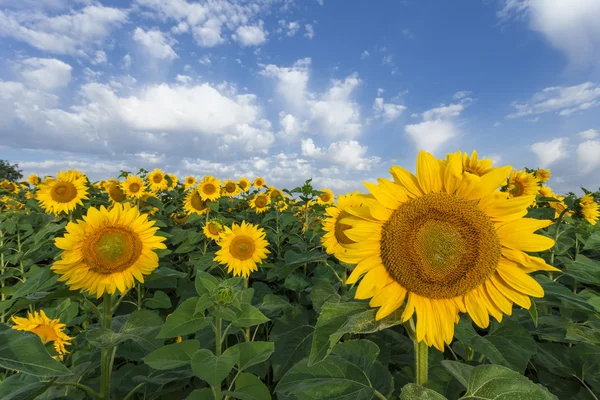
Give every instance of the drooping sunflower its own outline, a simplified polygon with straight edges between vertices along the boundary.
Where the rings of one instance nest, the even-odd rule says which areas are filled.
[[[580,212],[584,219],[588,221],[592,225],[596,225],[597,220],[598,220],[600,215],[599,204],[594,201],[594,197],[590,194],[585,194],[579,201],[579,206]]]
[[[186,176],[184,185],[186,190],[191,188],[196,185],[197,182],[195,177],[193,176]]]
[[[178,180],[177,176],[174,174],[167,174],[167,175],[170,179],[171,183],[169,184],[168,185],[168,190],[171,190],[177,187],[179,181]]]
[[[285,195],[284,192],[278,189],[273,186],[269,186],[267,190],[267,193],[273,202],[281,201],[285,199]]]
[[[168,182],[166,178],[165,172],[157,168],[146,176],[149,184],[150,191],[157,192],[163,191],[168,189]]]
[[[117,180],[113,179],[105,186],[105,189],[108,194],[109,198],[113,204],[116,203],[120,203],[126,200],[127,196],[122,189],[120,184]]]
[[[478,154],[474,149],[470,157],[466,152],[462,155],[463,159],[462,161],[463,167],[463,172],[467,172],[481,177],[491,171],[493,163],[491,159],[484,158],[480,160]]]
[[[507,189],[509,197],[514,197],[529,196],[538,194],[540,188],[538,180],[533,173],[529,173],[524,170],[518,171],[514,170],[510,175],[508,182],[508,187]]]
[[[170,216],[172,221],[177,225],[181,225],[186,223],[190,215],[190,214],[185,213],[185,214],[177,212],[178,213],[171,213]]]
[[[370,305],[379,308],[376,319],[384,318],[406,303],[401,320],[406,321],[416,314],[416,339],[441,350],[452,341],[455,323],[459,321],[459,312],[467,312],[478,326],[484,328],[489,325],[489,315],[500,321],[504,313],[511,315],[513,303],[529,309],[531,302],[529,296],[543,297],[543,288],[527,273],[539,270],[557,270],[542,259],[524,253],[546,250],[554,245],[554,240],[533,232],[550,225],[553,221],[523,218],[535,196],[508,197],[496,189],[505,183],[512,167],[495,168],[481,177],[463,172],[462,163],[463,155],[459,152],[450,155],[447,162],[435,159],[430,153],[420,152],[417,159],[416,176],[401,167],[393,166],[390,171],[395,181],[380,178],[377,185],[364,182],[373,198],[365,197],[362,206],[346,208],[350,216],[341,219],[339,223],[351,226],[343,232],[353,243],[344,245],[347,251],[336,255],[341,261],[356,265],[347,283],[354,284],[363,276],[356,293],[358,299],[371,298]]]
[[[134,175],[128,175],[126,179],[122,182],[121,187],[126,196],[130,198],[137,199],[141,199],[146,193],[146,187],[141,177]]]
[[[350,207],[356,207],[361,205],[363,201],[363,196],[358,195],[358,191],[344,195],[338,195],[338,201],[336,205],[332,207],[328,207],[325,211],[326,217],[323,221],[322,228],[326,233],[322,236],[321,241],[325,248],[328,254],[336,254],[345,252],[347,250],[342,246],[356,242],[347,237],[344,232],[351,226],[338,222],[342,219],[351,216],[346,209]]]
[[[288,202],[284,199],[285,200],[276,201],[274,205],[274,207],[277,211],[282,212],[288,209],[289,207],[289,206]]]
[[[263,229],[255,225],[242,221],[241,225],[233,224],[231,228],[225,226],[220,238],[219,244],[220,248],[216,253],[214,260],[227,267],[227,271],[235,276],[242,276],[247,278],[251,272],[257,270],[257,264],[260,264],[267,256],[271,252],[267,249],[268,243],[265,239],[266,234]]]
[[[551,176],[551,173],[549,169],[537,169],[534,174],[535,176],[538,180],[541,183],[545,182],[549,180]]]
[[[67,232],[63,237],[55,238],[55,246],[62,250],[61,259],[54,262],[51,269],[60,276],[59,280],[66,282],[70,289],[86,291],[99,297],[106,292],[112,295],[117,289],[123,294],[134,286],[136,280],[144,283],[144,275],[148,275],[158,267],[158,256],[154,250],[167,248],[164,243],[165,237],[156,235],[158,228],[153,226],[155,222],[148,220],[148,216],[128,204],[123,205],[118,203],[109,211],[103,206],[99,209],[93,207],[89,208],[83,220],[69,223],[66,228]]]
[[[257,177],[253,182],[253,186],[258,189],[263,188],[261,187],[265,186],[265,182],[264,178],[260,177]]]
[[[192,190],[187,193],[184,203],[184,209],[188,215],[195,213],[201,215],[206,214],[208,207],[205,201],[201,197],[199,190],[195,189],[197,190]]]
[[[203,228],[203,232],[207,238],[208,238],[212,239],[216,241],[220,238],[220,234],[224,231],[224,227],[222,223],[220,221],[216,220],[212,220],[207,223]]]
[[[2,189],[9,192],[10,193],[17,194],[19,191],[19,186],[15,183],[7,180],[3,180],[5,181],[0,182],[0,189]]]
[[[31,185],[36,186],[41,182],[41,179],[35,174],[30,174],[28,177],[28,181]]]
[[[542,186],[539,190],[539,196],[544,197],[550,197],[548,198],[556,197],[551,188],[547,186]]]
[[[251,183],[250,182],[247,178],[243,177],[241,177],[237,182],[242,191],[247,192],[249,191]]]
[[[249,200],[249,204],[252,209],[257,213],[263,213],[267,211],[271,202],[271,199],[268,194],[261,193],[254,196],[253,198]]]
[[[10,319],[16,324],[11,328],[16,330],[33,332],[40,337],[41,341],[45,344],[49,342],[53,342],[54,348],[59,355],[62,355],[68,353],[65,346],[71,345],[72,338],[67,335],[64,332],[66,325],[60,322],[60,319],[52,319],[48,318],[44,311],[40,310],[39,312],[28,313],[26,318],[14,316]]]
[[[228,181],[225,181],[222,187],[222,194],[225,196],[229,197],[233,197],[237,195],[241,192],[241,190],[238,186],[237,183],[230,179],[226,180]]]
[[[317,197],[316,202],[317,200],[317,204],[326,205],[333,204],[335,198],[333,193],[331,189],[323,188],[325,189],[321,189],[320,193]]]
[[[207,201],[212,200],[210,201],[218,200],[221,194],[220,191],[220,187],[221,185],[219,180],[211,176],[205,176],[199,184],[198,189],[200,196],[203,200]]]
[[[61,171],[57,174],[56,179],[52,178],[46,178],[43,183],[39,185],[39,189],[36,194],[37,199],[46,212],[50,212],[57,215],[62,212],[69,213],[75,209],[77,205],[83,205],[82,200],[87,199],[88,190],[86,186],[86,179],[85,175],[80,175],[78,179],[76,172],[71,170],[65,172]]]

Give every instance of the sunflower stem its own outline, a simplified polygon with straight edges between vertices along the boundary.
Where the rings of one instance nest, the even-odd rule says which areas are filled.
[[[216,349],[216,353],[217,357],[220,357],[222,352],[222,339],[221,335],[222,325],[222,318],[217,318],[215,322],[215,331]],[[213,392],[215,400],[222,400],[221,388],[219,384],[219,387],[214,387]]]
[[[423,386],[427,383],[428,377],[428,352],[429,346],[423,341],[417,342],[415,338],[414,342],[415,358],[415,366],[416,384]]]
[[[111,362],[112,348],[101,349],[101,398],[104,400],[110,400],[110,386]],[[103,308],[102,327],[105,329],[111,329],[112,311],[112,297],[109,293],[105,292],[103,296]]]
[[[4,253],[0,253],[0,275],[3,275],[5,272],[6,266],[4,262]],[[4,235],[2,230],[0,230],[0,247],[4,247]],[[0,322],[5,323],[6,314],[6,310],[3,310],[1,316]],[[2,302],[3,304],[6,298],[6,295],[3,290],[1,296],[1,297]],[[1,288],[4,288],[5,284],[5,280],[1,278],[0,282]]]

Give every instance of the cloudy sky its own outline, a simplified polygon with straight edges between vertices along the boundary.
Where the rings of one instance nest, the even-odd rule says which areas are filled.
[[[0,0],[0,158],[19,163],[25,173],[51,174],[60,169],[79,168],[95,179],[119,174],[119,170],[160,167],[183,176],[212,174],[222,178],[264,175],[270,183],[290,188],[313,176],[318,187],[330,187],[339,192],[362,188],[361,181],[386,176],[393,163],[412,169],[418,149],[425,149],[442,158],[447,152],[475,150],[499,163],[519,167],[549,167],[554,175],[549,184],[558,191],[577,190],[581,184],[595,190],[600,184],[600,8],[599,0],[492,0],[476,1],[361,0]]]

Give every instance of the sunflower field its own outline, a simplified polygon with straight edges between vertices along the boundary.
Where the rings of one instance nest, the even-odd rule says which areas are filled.
[[[220,180],[211,176],[177,176],[160,171],[122,172],[120,176],[92,183],[80,170],[59,171],[55,176],[30,176],[26,182],[0,181],[0,399],[92,399],[289,400],[448,399],[597,400],[600,396],[600,241],[598,192],[556,194],[546,184],[551,171],[540,169],[518,171],[460,151],[440,159],[420,151],[414,173],[392,165],[389,176],[365,183],[366,191],[335,195],[330,189],[313,187],[310,180],[291,190],[275,188],[261,177]]]

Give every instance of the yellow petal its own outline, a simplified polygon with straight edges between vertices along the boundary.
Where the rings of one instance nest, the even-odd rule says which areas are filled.
[[[442,189],[442,184],[440,166],[438,160],[430,154],[421,150],[418,155],[417,160],[416,173],[417,171],[417,179],[422,190],[425,194],[433,192],[440,192]]]
[[[544,293],[543,289],[540,284],[530,276],[524,272],[514,263],[502,257],[497,267],[497,271],[505,282],[510,285],[513,289],[517,290],[524,294],[535,297],[543,297]]]
[[[422,196],[423,194],[422,190],[416,177],[411,173],[405,169],[398,166],[392,166],[390,170],[395,182],[405,188],[409,197],[413,198]]]

